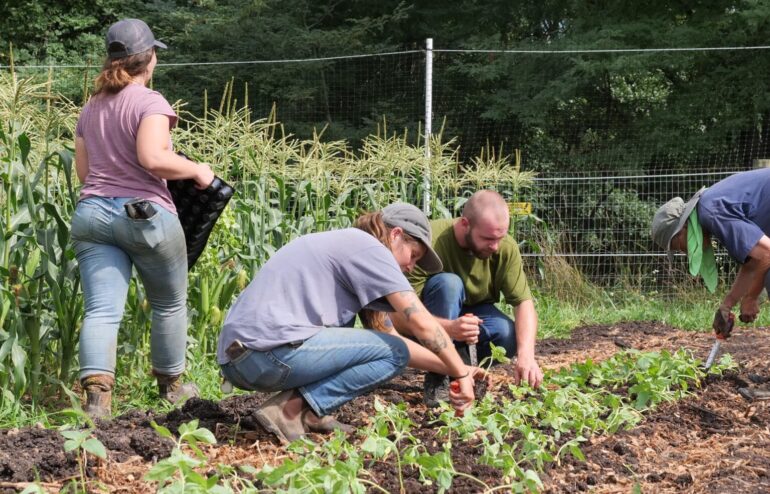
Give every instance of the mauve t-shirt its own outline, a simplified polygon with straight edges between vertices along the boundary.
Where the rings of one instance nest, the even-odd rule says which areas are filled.
[[[138,162],[136,140],[141,121],[147,116],[159,114],[169,116],[169,129],[176,124],[177,116],[170,105],[160,93],[138,84],[130,84],[116,94],[102,94],[92,97],[83,108],[76,127],[76,136],[84,138],[88,159],[89,170],[80,194],[81,199],[94,196],[139,198],[155,202],[171,212],[177,213],[165,180],[152,174]]]

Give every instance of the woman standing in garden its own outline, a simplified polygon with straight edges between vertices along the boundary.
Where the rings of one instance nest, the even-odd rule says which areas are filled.
[[[424,307],[403,274],[418,265],[429,272],[441,271],[441,263],[431,246],[431,234],[427,218],[417,207],[407,204],[397,203],[359,218],[354,228],[305,235],[289,243],[272,256],[238,298],[229,312],[219,339],[217,357],[225,378],[239,388],[267,392],[281,391],[257,409],[256,416],[261,425],[285,442],[301,438],[305,432],[330,432],[335,429],[351,430],[329,415],[343,404],[400,374],[407,365],[448,375],[459,382],[459,390],[450,392],[450,401],[457,410],[466,409],[474,399],[473,380],[484,375],[482,370],[464,365],[445,331]],[[385,332],[351,328],[357,313],[363,309],[399,313],[420,344],[400,336],[393,330]]]
[[[161,398],[174,402],[198,394],[194,384],[181,384],[180,377],[185,368],[187,317],[187,261],[184,234],[164,179],[193,179],[201,189],[210,184],[214,176],[209,166],[197,164],[173,153],[169,131],[177,123],[177,116],[163,96],[147,87],[157,63],[156,50],[167,46],[156,40],[148,25],[139,19],[124,19],[112,25],[106,35],[107,56],[96,82],[95,92],[83,109],[76,127],[75,150],[77,176],[83,185],[72,223],[71,231],[82,280],[85,303],[85,315],[80,335],[80,381],[86,393],[86,412],[93,417],[109,416],[115,368],[118,329],[122,318],[133,265],[142,280],[152,311],[151,351],[152,371],[157,379]]]

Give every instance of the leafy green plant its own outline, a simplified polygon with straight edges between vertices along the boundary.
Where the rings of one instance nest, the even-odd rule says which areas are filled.
[[[404,461],[411,462],[420,455],[417,447],[418,441],[411,433],[414,424],[406,413],[406,407],[403,403],[395,406],[385,406],[380,400],[375,399],[374,406],[377,413],[371,425],[364,433],[366,440],[362,443],[361,448],[364,452],[371,454],[374,459],[384,460],[392,454],[396,461],[396,468],[401,492],[404,492],[403,471]]]
[[[81,430],[61,430],[60,434],[65,438],[64,447],[65,452],[74,452],[77,454],[82,492],[88,492],[87,487],[87,474],[88,454],[92,455],[102,460],[107,460],[107,453],[103,444],[95,437],[92,429],[88,428]]]
[[[199,443],[210,444],[215,444],[216,440],[213,434],[205,428],[198,428],[198,421],[194,420],[179,426],[179,437],[175,438],[169,429],[152,421],[151,425],[161,437],[171,439],[175,444],[170,456],[158,462],[145,476],[145,480],[158,482],[158,493],[197,492],[215,494],[228,491],[218,484],[220,478],[216,475],[207,477],[195,471],[195,469],[206,464],[206,457],[199,447]],[[194,457],[183,452],[183,446],[187,446],[193,451]]]

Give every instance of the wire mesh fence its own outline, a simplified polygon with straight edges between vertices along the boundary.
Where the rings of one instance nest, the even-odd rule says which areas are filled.
[[[533,186],[519,194],[518,199],[529,204],[532,214],[515,216],[515,234],[530,271],[536,278],[547,275],[541,272],[549,257],[560,257],[589,281],[605,287],[625,287],[648,291],[671,293],[691,285],[692,281],[687,273],[686,255],[675,255],[672,261],[652,241],[650,232],[651,220],[657,208],[666,201],[676,196],[688,199],[703,186],[710,186],[735,171],[716,172],[708,171],[682,174],[627,175],[622,173],[588,172],[566,176],[539,176],[535,178]],[[723,249],[717,248],[716,253],[720,275],[724,281],[735,269],[734,263]]]
[[[529,203],[532,212],[515,215],[514,232],[534,278],[543,271],[548,258],[561,258],[591,281],[605,286],[622,285],[667,292],[690,282],[683,256],[677,256],[672,264],[650,239],[649,226],[656,207],[676,195],[687,198],[704,185],[710,185],[730,174],[753,167],[770,157],[770,97],[763,71],[746,71],[747,67],[765,66],[770,52],[765,46],[753,51],[741,48],[712,51],[703,49],[540,52],[433,50],[431,127],[454,144],[460,169],[472,169],[478,156],[506,160],[516,151],[520,168],[538,173],[531,186],[514,190],[507,184],[490,181],[482,186],[501,190],[511,202]],[[286,132],[301,140],[321,133],[324,139],[348,141],[352,153],[367,134],[402,133],[415,145],[424,144],[426,81],[425,50],[346,57],[200,65],[185,63],[158,65],[153,83],[170,100],[187,100],[185,110],[195,114],[227,104],[248,105],[254,118],[276,118]],[[99,69],[94,67],[51,67],[57,88],[78,100]],[[722,250],[716,252],[723,277],[736,268]],[[229,83],[236,91],[221,98],[213,92]],[[207,97],[191,92],[198,87],[210,88]],[[40,69],[17,68],[21,74]]]

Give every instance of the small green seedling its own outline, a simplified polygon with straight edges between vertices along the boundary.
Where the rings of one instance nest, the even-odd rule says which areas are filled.
[[[86,472],[88,457],[88,453],[103,460],[107,459],[106,447],[93,435],[93,430],[89,429],[83,430],[63,430],[59,433],[65,438],[64,447],[65,452],[77,451],[77,455],[82,489],[83,492],[88,492],[86,484]]]
[[[216,444],[216,439],[210,431],[204,428],[198,428],[198,419],[180,426],[178,439],[173,436],[169,429],[152,421],[151,425],[161,437],[171,439],[176,444],[169,457],[158,462],[145,476],[146,480],[158,482],[158,493],[206,492],[210,493],[227,492],[226,488],[217,485],[220,478],[216,475],[207,477],[198,473],[193,469],[205,465],[206,457],[199,447],[199,443]],[[194,452],[195,458],[183,453],[182,446],[186,444]]]

